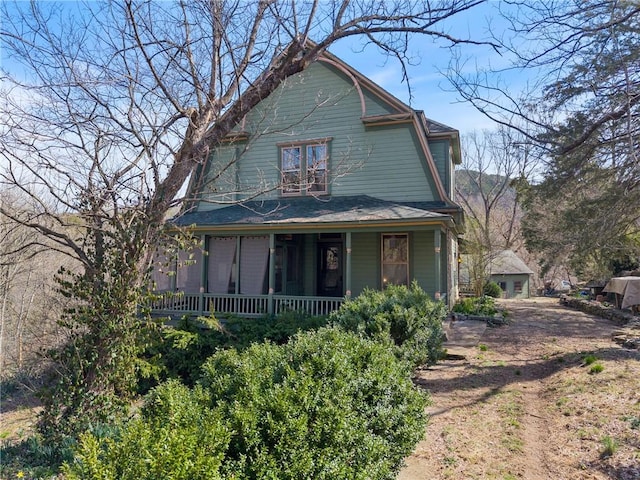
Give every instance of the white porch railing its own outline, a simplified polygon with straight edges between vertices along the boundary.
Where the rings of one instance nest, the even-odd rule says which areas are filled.
[[[273,296],[274,306],[273,313],[278,314],[284,311],[298,311],[302,310],[307,312],[312,315],[327,315],[333,311],[338,309],[345,299],[341,297],[325,297],[277,296]]]
[[[303,310],[312,315],[326,315],[340,307],[345,299],[337,297],[261,295],[247,295],[199,293],[170,292],[159,295],[161,296],[152,303],[152,312],[159,315],[205,315],[212,311],[217,314],[232,313],[241,316],[251,317],[271,313],[279,314],[285,311],[296,311]]]

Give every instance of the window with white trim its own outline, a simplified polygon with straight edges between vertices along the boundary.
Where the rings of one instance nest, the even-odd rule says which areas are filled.
[[[327,172],[328,158],[328,145],[327,140],[313,141],[301,144],[288,146],[281,146],[281,165],[282,195],[326,194],[328,190]]]
[[[409,285],[409,247],[408,234],[383,234],[382,237],[381,267],[382,275],[382,286],[385,288],[390,285]]]

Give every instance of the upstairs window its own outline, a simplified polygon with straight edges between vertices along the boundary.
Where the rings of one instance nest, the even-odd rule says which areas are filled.
[[[301,191],[301,181],[302,149],[299,147],[282,148],[282,188],[283,194],[299,194]]]
[[[325,194],[328,190],[327,174],[328,154],[328,147],[327,140],[310,142],[305,144],[286,146],[281,146],[281,169],[282,191],[283,195]]]
[[[321,193],[327,193],[327,163],[328,153],[326,144],[319,144],[317,145],[309,145],[306,147],[307,173],[306,183],[307,191]]]

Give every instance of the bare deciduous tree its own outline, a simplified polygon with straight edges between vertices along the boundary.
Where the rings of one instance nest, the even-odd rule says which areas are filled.
[[[469,261],[470,280],[476,295],[480,295],[490,272],[491,261],[495,254],[502,250],[509,249],[517,250],[523,247],[524,240],[521,232],[520,221],[522,216],[521,189],[529,183],[537,163],[530,154],[530,145],[506,128],[502,127],[494,131],[474,132],[463,139],[465,155],[456,186],[456,197],[463,207],[467,218],[467,232],[465,236],[465,246]]]

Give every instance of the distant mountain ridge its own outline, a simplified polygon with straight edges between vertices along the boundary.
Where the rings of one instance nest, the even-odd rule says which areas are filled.
[[[472,170],[462,169],[456,171],[456,189],[460,195],[467,197],[476,197],[480,195],[480,190],[477,183],[474,179],[482,175],[482,190],[487,194],[501,185],[507,178],[502,175],[482,173]],[[516,191],[508,185],[501,201],[502,202],[510,202],[515,201]]]

